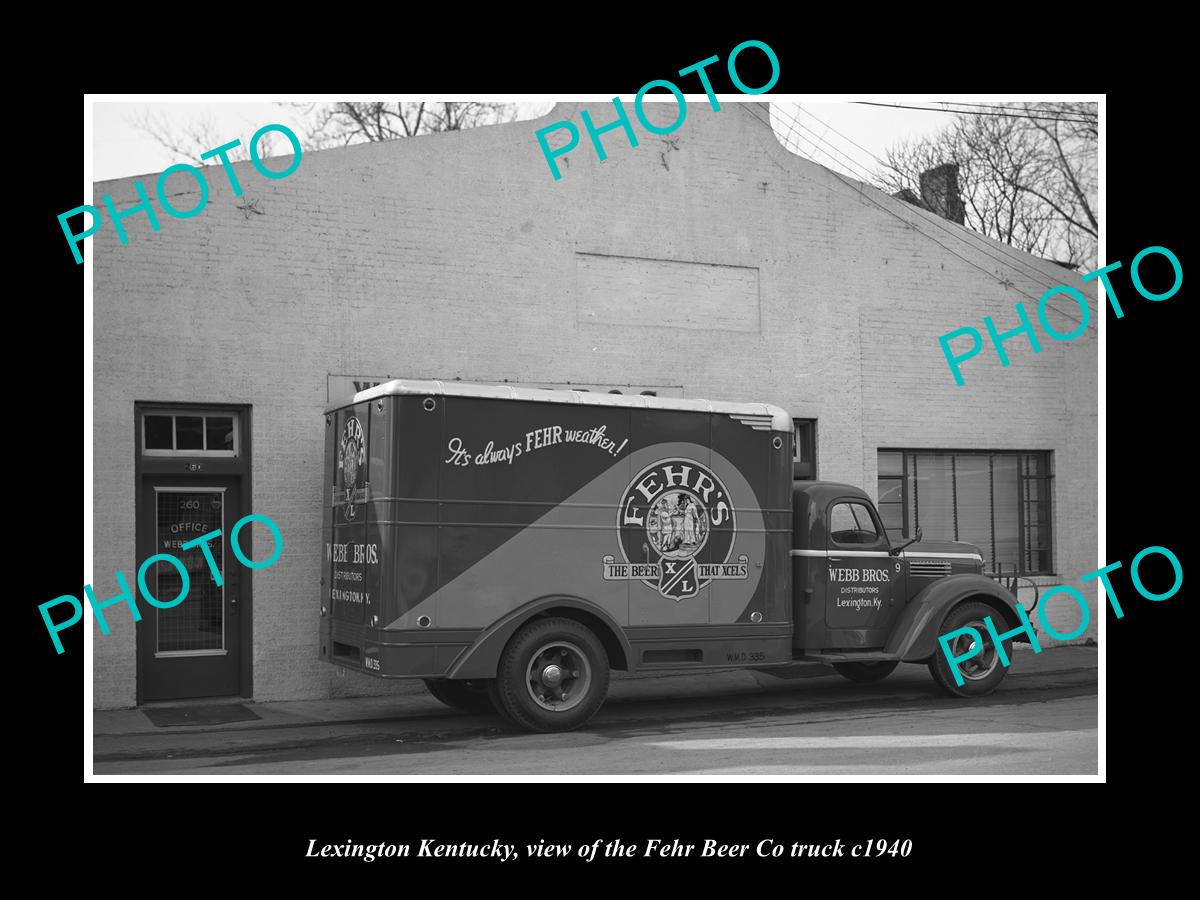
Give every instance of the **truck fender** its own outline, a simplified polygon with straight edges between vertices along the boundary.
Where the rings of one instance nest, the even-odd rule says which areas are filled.
[[[898,619],[885,649],[903,662],[918,662],[927,660],[937,651],[940,626],[949,610],[964,600],[975,599],[993,606],[997,609],[998,617],[993,619],[998,631],[1020,627],[1020,621],[1016,612],[1016,599],[997,582],[980,574],[966,573],[944,577],[932,583],[913,598]]]
[[[591,601],[571,596],[555,595],[536,599],[509,612],[484,630],[472,645],[467,648],[455,659],[445,677],[453,679],[480,679],[496,677],[500,655],[513,634],[531,618],[551,611],[577,620],[591,628],[608,652],[611,668],[626,669],[635,656],[623,629],[608,612]]]

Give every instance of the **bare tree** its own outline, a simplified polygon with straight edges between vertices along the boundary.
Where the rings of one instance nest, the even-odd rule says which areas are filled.
[[[359,143],[393,140],[433,132],[455,131],[485,125],[513,121],[517,115],[516,104],[453,101],[436,103],[416,102],[341,102],[329,104],[281,104],[292,108],[301,120],[298,130],[303,150],[317,150]],[[171,154],[173,161],[205,165],[220,163],[218,158],[201,159],[202,154],[231,140],[229,134],[220,134],[210,118],[201,117],[181,125],[173,125],[166,116],[147,111],[129,120],[132,125],[148,135]],[[251,130],[240,137],[241,145],[229,153],[230,160],[248,160]],[[269,132],[260,140],[259,157],[270,156],[275,148],[277,133]]]
[[[358,143],[385,141],[436,132],[456,131],[479,126],[513,121],[517,117],[515,104],[472,102],[341,102],[332,104],[298,105],[308,122],[305,138],[314,149]]]
[[[1068,246],[1081,246],[1086,250],[1090,247],[1091,261],[1095,258],[1098,224],[1096,210],[1098,191],[1097,147],[1098,143],[1098,117],[1096,103],[1026,104],[1022,108],[1030,115],[1029,126],[1041,134],[1046,153],[1042,161],[1045,168],[1041,182],[1014,180],[1014,184],[1021,190],[1046,204],[1065,226],[1064,231]]]
[[[221,164],[219,157],[201,158],[204,153],[228,143],[233,139],[228,133],[220,132],[211,119],[203,116],[181,125],[172,124],[165,115],[157,115],[146,109],[139,115],[129,118],[129,123],[151,137],[172,155],[173,162],[188,162],[199,166]],[[233,161],[244,161],[250,158],[249,143],[255,129],[249,127],[245,134],[236,137],[241,143],[226,154]],[[269,131],[260,138],[258,154],[260,158],[272,156],[275,149],[277,133]]]
[[[1024,103],[1004,105],[986,113],[957,115],[954,122],[932,137],[902,143],[886,152],[886,167],[879,172],[879,184],[888,191],[916,190],[921,173],[945,163],[957,164],[967,227],[1037,256],[1051,257],[1076,267],[1095,263],[1098,226],[1096,215],[1097,178],[1096,157],[1098,133],[1096,104],[1081,103]]]

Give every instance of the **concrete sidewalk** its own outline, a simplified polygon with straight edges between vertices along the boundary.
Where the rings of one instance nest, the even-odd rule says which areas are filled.
[[[313,725],[327,723],[367,722],[400,717],[425,717],[455,712],[431,696],[418,681],[414,683],[418,690],[393,695],[297,701],[258,702],[231,699],[191,701],[196,705],[213,705],[224,702],[240,703],[258,715],[259,719],[212,725],[155,726],[141,709],[94,711],[93,734],[99,736],[250,730],[295,725]],[[662,674],[629,676],[613,672],[607,703],[643,699],[669,699],[675,697],[721,696],[761,690],[800,678],[837,676],[831,668],[818,664],[801,664],[775,674],[744,669],[704,673]]]
[[[97,751],[104,738],[160,737],[169,734],[186,735],[245,732],[337,724],[361,724],[399,719],[423,719],[448,715],[462,716],[432,697],[419,682],[412,682],[415,691],[383,696],[296,701],[260,702],[230,699],[230,703],[240,703],[259,717],[255,720],[203,725],[156,726],[140,709],[103,710],[93,712],[93,733],[97,740]],[[614,671],[607,704],[687,698],[722,697],[733,695],[795,689],[797,679],[842,679],[831,667],[816,663],[801,663],[769,670],[736,669],[705,673],[659,674],[629,676]],[[1097,648],[1059,646],[1034,655],[1026,645],[1016,645],[1014,672],[1020,674],[1049,671],[1057,668],[1096,667]],[[929,679],[925,666],[903,665],[883,684],[912,672]],[[224,701],[191,701],[195,705],[213,705]],[[136,741],[120,740],[126,746]]]

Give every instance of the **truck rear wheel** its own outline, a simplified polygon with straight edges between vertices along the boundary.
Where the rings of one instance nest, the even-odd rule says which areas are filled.
[[[425,686],[434,697],[446,705],[466,712],[477,713],[495,713],[494,708],[488,694],[486,680],[423,679]]]
[[[898,665],[898,661],[881,661],[877,662],[856,662],[834,663],[833,668],[841,675],[849,680],[860,683],[869,683],[881,681],[893,672]]]
[[[567,731],[580,727],[593,717],[606,698],[610,675],[608,656],[602,644],[591,630],[574,620],[562,618],[534,619],[515,634],[502,654],[494,687],[494,694],[502,710],[514,724],[531,731],[548,732]]]
[[[967,602],[954,607],[946,616],[937,632],[939,636],[963,627],[972,627],[983,637],[984,645],[980,653],[956,665],[964,684],[957,684],[949,662],[939,640],[934,655],[929,663],[929,668],[936,683],[948,694],[961,697],[983,696],[994,691],[1006,674],[1007,668],[1001,664],[1000,658],[984,624],[984,618],[990,616],[998,631],[1003,627],[1003,620],[994,606],[979,602]],[[975,640],[969,633],[953,639],[948,647],[954,656],[963,656],[974,646]],[[1012,640],[1003,641],[1005,652],[1011,662],[1012,652]]]

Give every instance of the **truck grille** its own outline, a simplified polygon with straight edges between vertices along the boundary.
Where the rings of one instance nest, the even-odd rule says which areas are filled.
[[[951,571],[950,561],[913,559],[909,561],[909,573],[914,576],[921,577],[944,577],[950,575]]]

